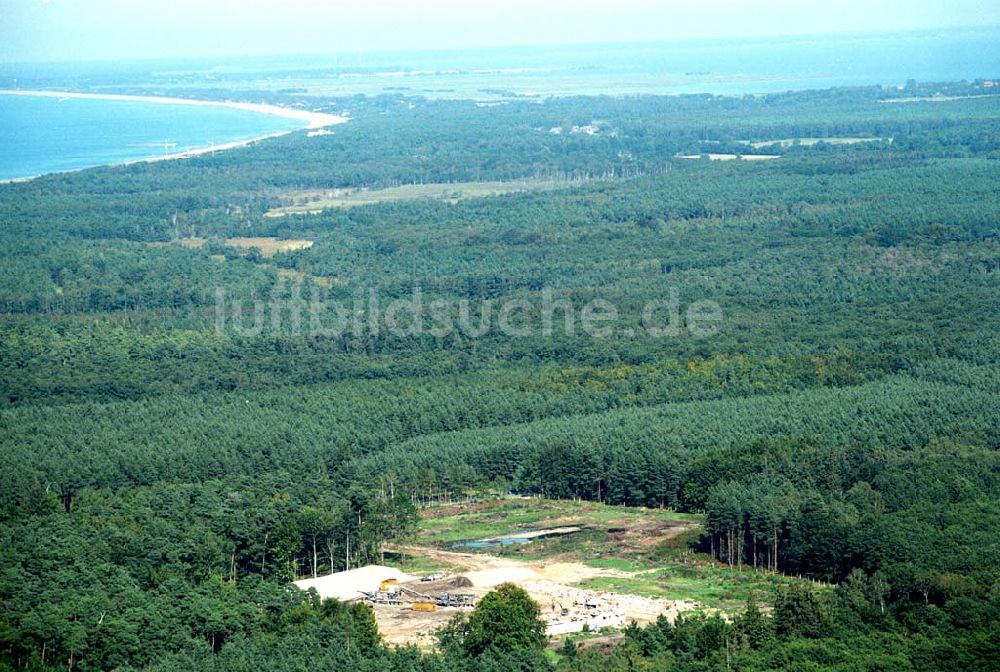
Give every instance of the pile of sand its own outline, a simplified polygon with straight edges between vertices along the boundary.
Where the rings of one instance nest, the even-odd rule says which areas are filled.
[[[382,582],[393,578],[400,583],[414,581],[414,577],[394,568],[374,565],[333,574],[313,579],[304,579],[293,583],[303,591],[314,587],[321,598],[335,598],[342,601],[362,599],[362,591],[367,592],[377,591]]]
[[[422,593],[435,595],[447,592],[454,592],[460,589],[473,587],[473,583],[464,575],[460,575],[429,582],[422,581],[407,585],[407,587]]]

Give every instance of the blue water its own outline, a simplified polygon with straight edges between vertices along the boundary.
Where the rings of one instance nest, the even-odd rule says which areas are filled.
[[[212,145],[250,139],[277,132],[303,128],[303,122],[269,115],[220,107],[82,99],[72,99],[11,95],[0,95],[0,179],[10,179],[154,157]]]
[[[494,100],[511,96],[671,94],[692,93],[738,94],[867,85],[902,86],[909,78],[928,83],[1000,77],[1000,27],[902,33],[717,40],[677,40],[667,42],[373,53],[209,61],[159,65],[148,74],[159,87],[182,82],[188,87],[214,89],[224,86],[240,89],[294,90],[312,95],[349,96],[356,94],[400,93],[435,98],[467,98]]]
[[[530,538],[524,537],[505,537],[488,541],[484,540],[470,540],[458,541],[448,544],[449,548],[464,548],[479,549],[508,546],[513,545],[528,544],[540,537],[534,537]]]
[[[104,89],[151,86],[163,91],[182,84],[186,89],[291,90],[310,96],[339,96],[394,94],[440,98],[504,99],[513,96],[605,95],[702,93],[739,94],[865,85],[900,86],[910,79],[931,82],[1000,78],[1000,26],[898,34],[649,43],[357,54],[147,63],[134,66],[111,64],[60,66],[0,66],[0,88],[85,85],[99,81]],[[295,121],[231,109],[93,100],[34,98],[0,95],[0,180],[163,155],[163,142],[175,143],[170,152],[241,140],[299,127]]]
[[[447,547],[454,548],[480,549],[527,544],[538,541],[574,534],[581,530],[577,529],[578,530],[565,532],[554,530],[549,533],[541,535],[527,535],[523,536],[511,535],[485,539],[466,540],[462,540],[451,542]]]

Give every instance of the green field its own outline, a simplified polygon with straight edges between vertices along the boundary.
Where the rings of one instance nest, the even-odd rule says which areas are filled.
[[[445,505],[424,509],[418,535],[419,542],[436,544],[504,535],[524,531],[578,525],[586,528],[654,526],[658,524],[682,523],[691,525],[700,524],[701,515],[672,512],[668,510],[614,506],[588,502],[557,500],[541,498],[513,498],[469,504]],[[552,539],[532,542],[531,546],[559,541]]]
[[[566,188],[582,185],[583,181],[557,180],[516,180],[508,181],[468,182],[412,184],[376,189],[365,188],[302,192],[282,196],[289,204],[269,210],[265,216],[276,217],[298,214],[314,214],[328,209],[353,207],[388,202],[428,199],[457,203],[462,200],[515,193]]]
[[[586,580],[579,585],[583,588],[673,600],[691,600],[711,609],[733,612],[742,610],[751,596],[759,605],[767,606],[773,603],[773,599],[778,590],[796,584],[806,585],[810,582],[750,568],[736,569],[710,562],[707,557],[689,558],[689,565],[680,562],[648,563],[657,566],[638,573],[631,577],[599,577]]]
[[[459,552],[484,553],[532,563],[579,562],[587,566],[618,571],[621,575],[589,578],[578,585],[582,588],[672,600],[692,600],[707,608],[733,612],[742,609],[751,596],[760,604],[770,605],[778,589],[796,584],[817,586],[822,585],[748,567],[734,568],[693,550],[703,532],[701,516],[656,509],[626,507],[538,498],[525,498],[435,506],[423,510],[415,541],[417,545],[443,546]],[[583,531],[524,543],[483,548],[451,547],[452,542],[492,537],[529,530],[546,529],[565,526],[581,526]],[[459,568],[423,557],[394,557],[392,562],[409,572],[449,571]]]

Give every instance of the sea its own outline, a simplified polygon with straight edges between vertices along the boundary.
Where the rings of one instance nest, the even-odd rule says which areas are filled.
[[[111,100],[43,97],[20,95],[0,95],[0,180],[16,179],[101,165],[129,162],[260,137],[270,134],[302,128],[305,122],[260,113],[214,106],[196,106]]]
[[[236,92],[244,100],[257,91],[262,99],[279,94],[338,97],[349,112],[350,97],[360,94],[475,100],[487,104],[511,100],[573,95],[695,94],[741,95],[848,86],[903,86],[907,81],[936,82],[1000,78],[1000,26],[901,33],[638,43],[318,55],[53,66],[0,65],[0,88],[60,88],[110,93],[183,90],[185,96],[219,97],[220,90]],[[0,180],[146,158],[298,128],[300,122],[249,112],[213,107],[188,107],[137,102],[0,96]]]

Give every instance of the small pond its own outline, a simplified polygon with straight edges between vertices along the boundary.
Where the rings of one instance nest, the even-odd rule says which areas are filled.
[[[530,543],[534,541],[568,535],[579,532],[584,528],[578,527],[563,527],[540,530],[531,530],[499,536],[470,540],[461,540],[452,542],[446,545],[450,548],[479,549]]]

